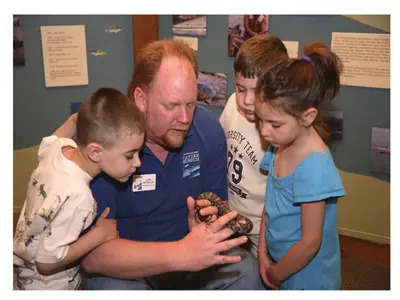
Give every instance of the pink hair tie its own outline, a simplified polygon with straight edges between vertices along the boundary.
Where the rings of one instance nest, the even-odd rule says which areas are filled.
[[[312,63],[312,60],[309,56],[305,55],[303,56],[299,59],[304,60],[310,63],[311,61]]]

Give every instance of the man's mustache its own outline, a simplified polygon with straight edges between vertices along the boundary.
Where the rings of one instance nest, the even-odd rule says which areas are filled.
[[[185,131],[187,131],[189,128],[189,126],[186,126],[182,127],[176,127],[170,128],[170,130]]]

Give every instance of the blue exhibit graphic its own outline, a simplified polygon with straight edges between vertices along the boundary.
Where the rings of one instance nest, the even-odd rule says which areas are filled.
[[[376,128],[372,128],[371,141],[371,171],[385,173],[390,175],[390,129],[382,128]]]
[[[198,100],[202,102],[207,105],[216,106],[225,106],[227,99],[226,93],[227,89],[227,75],[223,73],[199,72],[198,79]]]
[[[173,34],[182,35],[201,36],[205,36],[207,33],[207,23],[205,15],[173,15]]]

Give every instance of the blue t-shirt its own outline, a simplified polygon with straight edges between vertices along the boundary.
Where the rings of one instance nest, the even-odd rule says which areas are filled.
[[[91,186],[94,197],[98,203],[98,215],[108,206],[111,210],[109,216],[116,219],[120,237],[138,241],[172,241],[182,239],[188,232],[188,220],[187,197],[191,196],[195,198],[202,192],[210,191],[215,193],[223,199],[227,199],[227,182],[226,178],[227,160],[227,152],[225,135],[216,115],[197,104],[192,125],[182,147],[169,153],[163,165],[148,147],[144,146],[140,153],[141,165],[135,175],[155,174],[155,189],[144,191],[133,191],[133,181],[132,176],[127,183],[120,184],[103,173],[93,180]]]
[[[268,181],[266,191],[265,209],[266,213],[266,241],[270,257],[274,263],[278,262],[286,253],[301,237],[301,203],[325,200],[325,211],[322,240],[320,248],[313,259],[302,269],[280,284],[282,289],[304,289],[308,290],[315,289],[340,289],[341,280],[340,273],[340,252],[337,228],[337,198],[345,195],[345,191],[329,150],[324,153],[320,152],[313,152],[302,161],[290,175],[280,178],[274,177],[274,165],[276,148],[270,147],[260,163],[260,167],[268,172]]]

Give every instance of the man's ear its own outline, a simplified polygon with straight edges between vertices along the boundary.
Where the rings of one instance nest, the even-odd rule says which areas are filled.
[[[141,112],[143,113],[146,109],[147,104],[145,92],[139,87],[136,87],[134,91],[134,99],[135,103]]]
[[[302,113],[301,117],[302,125],[306,127],[310,126],[313,123],[317,116],[318,112],[318,111],[316,108],[312,107],[306,110],[306,111]]]
[[[97,143],[93,142],[91,142],[86,146],[88,158],[95,163],[99,163],[104,150],[103,146]]]

